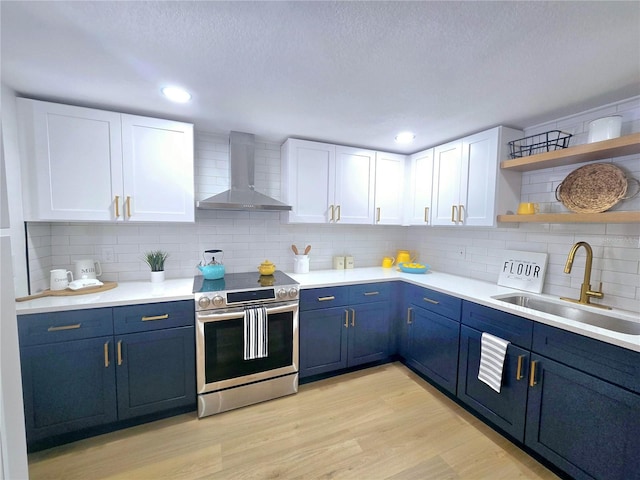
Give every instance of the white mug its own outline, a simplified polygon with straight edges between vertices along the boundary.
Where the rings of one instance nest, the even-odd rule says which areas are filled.
[[[63,290],[67,288],[70,281],[73,281],[73,276],[72,272],[65,269],[55,269],[50,271],[50,290]]]
[[[96,279],[96,277],[101,276],[102,272],[100,263],[91,259],[83,259],[74,261],[75,269],[74,267],[75,274],[76,279]]]

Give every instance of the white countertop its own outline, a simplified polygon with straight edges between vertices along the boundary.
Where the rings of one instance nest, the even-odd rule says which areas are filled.
[[[552,326],[600,340],[632,350],[640,352],[640,336],[619,333],[526,308],[499,301],[491,297],[505,294],[522,293],[521,291],[486,282],[438,272],[429,272],[425,274],[412,274],[400,272],[395,269],[386,269],[379,267],[371,267],[345,270],[327,270],[313,271],[303,274],[286,273],[298,282],[301,288],[311,288],[398,280],[428,288]],[[58,297],[49,297],[23,302],[16,302],[17,315],[79,309],[106,307],[180,300],[193,300],[193,278],[171,279],[159,284],[152,284],[148,282],[131,282],[121,283],[114,289],[94,294]],[[598,312],[615,317],[640,323],[640,317],[638,313],[616,309]],[[535,295],[547,300],[558,301],[557,297],[546,295]],[[584,307],[572,304],[575,308],[592,309],[595,307]]]

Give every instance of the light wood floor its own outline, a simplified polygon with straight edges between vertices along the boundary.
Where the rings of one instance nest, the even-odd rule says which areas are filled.
[[[401,364],[393,363],[301,386],[298,394],[198,420],[195,413],[183,415],[81,441],[29,455],[30,479],[273,479],[493,479],[557,479],[555,475],[448,399]]]

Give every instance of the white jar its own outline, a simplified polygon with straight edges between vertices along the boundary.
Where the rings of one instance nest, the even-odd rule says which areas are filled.
[[[588,143],[597,142],[620,137],[621,133],[622,116],[618,115],[601,118],[593,121],[589,123],[589,128]]]
[[[309,273],[309,255],[294,255],[294,273]]]

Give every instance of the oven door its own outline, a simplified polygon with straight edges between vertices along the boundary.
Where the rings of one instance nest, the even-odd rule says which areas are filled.
[[[244,309],[238,308],[200,312],[196,312],[196,341],[197,385],[198,393],[205,393],[233,387],[298,372],[298,321],[299,311],[298,302],[267,306],[268,336],[268,357],[244,361]]]

